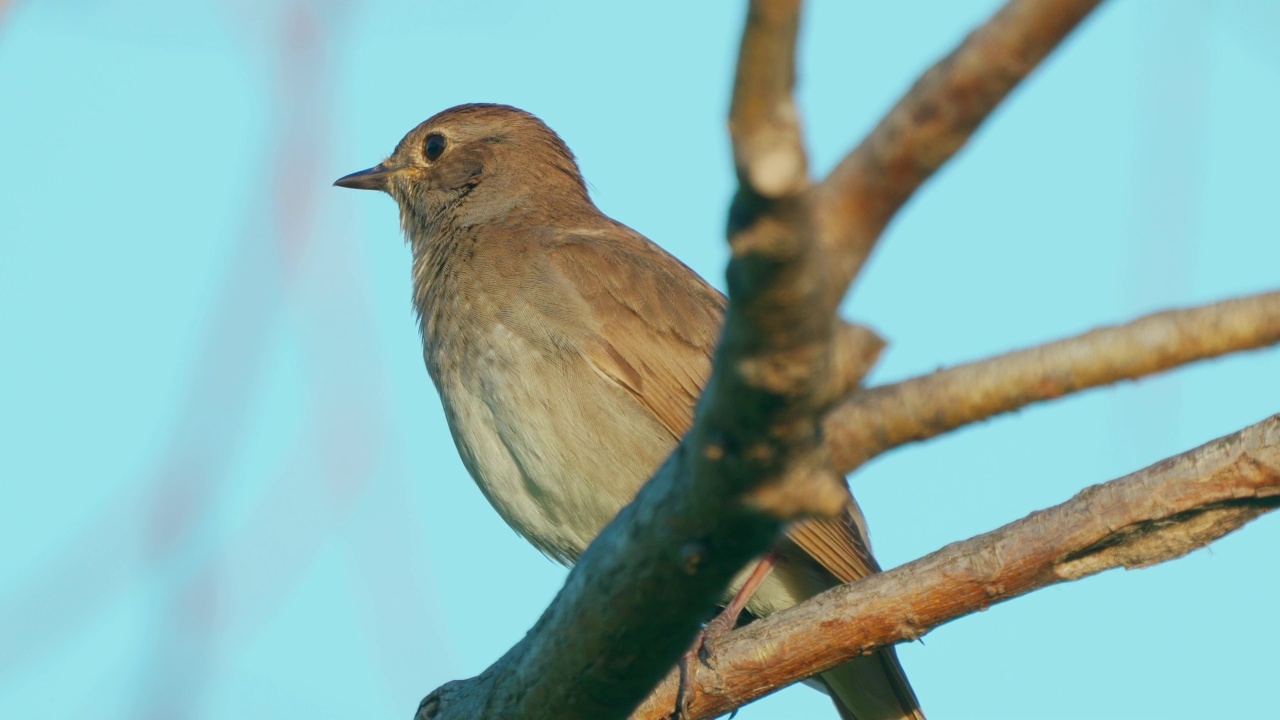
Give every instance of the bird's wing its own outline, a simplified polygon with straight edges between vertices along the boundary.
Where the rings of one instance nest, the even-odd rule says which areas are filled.
[[[710,371],[710,358],[718,337],[725,307],[723,296],[680,262],[633,231],[618,225],[612,232],[565,237],[547,256],[552,267],[573,289],[588,308],[594,328],[581,352],[596,370],[624,388],[678,440],[690,426],[695,405]]]
[[[566,237],[548,256],[554,270],[575,289],[592,313],[598,326],[590,345],[581,350],[596,370],[627,390],[646,409],[679,441],[691,424],[695,405],[710,373],[710,359],[722,325],[727,300],[689,268],[632,230],[619,226],[617,231]],[[844,584],[880,570],[870,552],[860,510],[851,496],[842,517],[833,519],[815,518],[798,522],[787,531],[792,541]]]
[[[861,511],[851,494],[841,517],[835,519],[821,518],[806,519],[795,523],[789,528],[787,534],[790,539],[842,583],[849,583],[881,570],[871,552],[861,517]]]

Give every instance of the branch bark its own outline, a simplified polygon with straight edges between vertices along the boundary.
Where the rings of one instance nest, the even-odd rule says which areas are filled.
[[[730,633],[714,645],[707,665],[695,667],[687,697],[691,720],[715,717],[780,687],[817,673],[884,645],[914,639],[939,625],[1046,586],[1078,579],[1115,567],[1140,568],[1180,557],[1237,529],[1253,519],[1280,506],[1280,414],[1119,479],[1083,490],[1068,502],[1035,513],[992,532],[947,546],[918,560],[831,591]],[[669,676],[631,718],[649,720],[668,717],[675,679]]]
[[[1035,403],[1089,388],[1145,376],[1199,360],[1280,343],[1280,292],[1270,292],[1194,308],[1154,313],[1124,325],[1093,330],[1082,335],[970,363],[855,393],[828,415],[825,426],[837,469],[845,473],[886,451]]]
[[[1101,0],[1012,0],[952,52],[924,73],[875,128],[817,187],[816,220],[823,244],[846,249],[830,269],[839,278],[852,278],[864,263],[885,227],[910,196],[944,163],[959,151],[989,114],[1088,13],[1099,4]]]
[[[795,244],[812,231],[812,204],[807,195],[811,192],[799,114],[794,99],[796,44],[800,20],[801,0],[770,0],[750,2],[736,71],[729,122],[739,189],[730,212],[730,243],[736,250],[749,251],[754,245],[774,248],[773,253],[786,255],[785,246]],[[859,325],[839,323],[835,331],[839,336],[834,363],[835,394],[844,395],[853,390],[873,365],[885,343],[874,331]],[[837,278],[833,286],[843,290],[848,281]]]
[[[740,185],[765,197],[776,198],[797,194],[808,188],[807,161],[802,141],[799,117],[793,98],[795,75],[795,50],[800,20],[801,0],[757,0],[750,3],[740,49],[730,110],[729,127],[733,148],[735,165],[740,175]]]

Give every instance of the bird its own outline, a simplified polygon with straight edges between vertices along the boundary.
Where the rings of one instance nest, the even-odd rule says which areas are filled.
[[[337,179],[337,187],[383,191],[397,202],[402,230],[412,255],[412,291],[426,363],[461,460],[486,499],[508,525],[551,559],[569,566],[667,458],[692,422],[695,404],[707,380],[728,300],[684,263],[636,231],[604,214],[594,204],[573,153],[559,135],[533,114],[507,105],[474,102],[445,109],[413,128],[379,165]],[[861,512],[850,492],[844,513],[836,519],[811,519],[792,525],[775,550],[776,565],[746,602],[746,610],[756,618],[789,607],[830,588],[878,572]],[[842,720],[923,720],[924,716],[892,646],[828,670],[817,682],[832,698]]]

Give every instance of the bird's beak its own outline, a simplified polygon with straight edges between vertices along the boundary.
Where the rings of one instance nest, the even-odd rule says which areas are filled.
[[[395,172],[395,168],[389,168],[384,164],[380,164],[371,168],[363,170],[341,177],[332,184],[335,186],[356,189],[377,190],[386,191],[389,177]]]

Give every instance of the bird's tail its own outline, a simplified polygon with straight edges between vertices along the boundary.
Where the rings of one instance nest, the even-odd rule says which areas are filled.
[[[827,686],[842,720],[925,720],[925,716],[898,660],[894,648],[890,646],[878,650],[870,655],[859,657],[823,673],[821,679]]]

